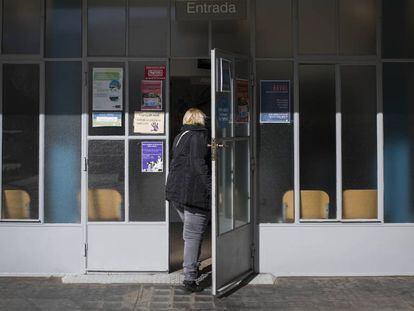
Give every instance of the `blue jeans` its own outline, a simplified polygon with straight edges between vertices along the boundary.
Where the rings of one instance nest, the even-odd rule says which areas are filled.
[[[195,281],[198,276],[199,259],[201,251],[201,245],[204,233],[205,233],[210,217],[210,211],[188,209],[185,205],[175,202],[171,202],[172,207],[176,209],[183,223],[184,257],[183,267],[184,271],[184,280],[191,281]]]

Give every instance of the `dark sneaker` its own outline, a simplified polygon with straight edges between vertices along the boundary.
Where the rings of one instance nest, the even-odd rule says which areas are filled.
[[[184,288],[187,292],[191,292],[192,293],[197,292],[201,292],[203,289],[198,285],[196,281],[192,281],[184,280],[183,282]]]

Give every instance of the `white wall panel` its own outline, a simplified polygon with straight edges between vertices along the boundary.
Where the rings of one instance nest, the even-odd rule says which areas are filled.
[[[118,224],[97,224],[90,223],[88,226],[88,260],[87,269],[90,271],[168,271],[168,227],[166,223],[140,223]]]
[[[50,275],[73,274],[83,273],[83,242],[82,229],[81,225],[47,225],[1,224],[0,229],[0,275]]]
[[[261,224],[259,228],[260,249],[259,268],[260,273],[271,273],[277,276],[296,276],[309,275],[316,276],[333,275],[414,275],[414,224],[393,225],[381,224],[302,224],[298,225],[290,224],[283,225],[267,224]]]

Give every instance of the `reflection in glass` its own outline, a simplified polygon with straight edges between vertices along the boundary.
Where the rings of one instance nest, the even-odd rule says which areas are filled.
[[[209,57],[209,32],[208,21],[184,21],[176,20],[175,13],[175,0],[171,1],[171,56],[178,57]]]
[[[88,173],[88,221],[124,221],[124,141],[89,141]]]
[[[168,10],[169,0],[129,0],[129,56],[154,57],[159,57],[166,56],[167,49],[169,22]]]
[[[344,55],[376,55],[376,0],[339,0],[339,7],[340,24],[339,28],[340,48],[340,53]]]
[[[165,221],[165,166],[163,172],[155,173],[143,173],[141,170],[141,141],[131,140],[129,143],[129,186],[129,215],[130,221]],[[164,143],[164,160],[165,158],[165,141]]]
[[[335,1],[329,0],[299,0],[299,54],[336,54],[336,37],[337,39],[336,26],[336,8]]]
[[[293,143],[293,124],[260,124],[257,134],[257,144],[258,158],[257,165],[258,177],[259,209],[259,218],[261,223],[290,222],[294,222],[293,207],[293,190],[294,186],[293,181],[294,164]],[[256,61],[257,82],[259,87],[260,80],[269,80],[274,79],[293,81],[293,64],[289,62],[265,61]],[[260,95],[257,91],[257,102],[260,103]],[[293,212],[288,213],[289,210]]]
[[[125,56],[126,12],[126,0],[119,0],[115,1],[109,0],[88,0],[88,55],[95,56]]]
[[[395,223],[414,222],[414,122],[414,91],[413,87],[414,83],[414,64],[404,63],[385,63],[383,70],[383,96],[384,118],[384,218],[385,222]]]
[[[234,176],[234,162],[233,158],[234,148],[234,143],[230,141],[226,141],[223,148],[218,148],[218,159],[217,163],[218,167],[218,177],[217,175],[218,185],[217,194],[218,196],[217,200],[218,234],[222,234],[233,229],[234,212],[233,210],[234,204],[233,200],[234,182],[233,184]]]
[[[256,57],[288,57],[292,56],[292,7],[291,0],[256,0],[255,36],[256,38]]]
[[[38,219],[39,215],[38,209],[39,167],[39,65],[27,64],[4,64],[3,69],[3,112],[2,155],[2,175],[3,205],[1,218],[10,219]]]
[[[48,57],[81,57],[81,52],[82,33],[81,24],[82,20],[81,13],[82,0],[47,0],[46,3],[45,48],[45,55]]]
[[[81,157],[81,122],[82,100],[82,64],[78,62],[46,62],[46,87],[45,152],[45,203],[44,210],[45,222],[56,223],[80,223]]]
[[[2,41],[2,53],[9,54],[40,54],[41,20],[41,0],[2,0],[3,10],[3,25],[2,30],[3,34]]]
[[[236,228],[250,222],[250,163],[249,140],[241,140],[239,141],[235,141],[234,162],[234,224],[235,228]]]
[[[236,20],[212,21],[212,47],[220,49],[246,55],[250,55],[250,33],[249,22],[246,18],[241,20]]]
[[[299,109],[300,115],[300,177],[301,199],[301,218],[336,218],[336,159],[335,92],[335,69],[333,65],[301,65],[299,71],[300,87],[300,105]]]
[[[377,218],[376,189],[377,191],[377,138],[376,115],[377,110],[376,97],[376,73],[375,66],[341,66],[341,84],[342,138],[342,187],[344,191],[343,196],[343,214],[344,218],[363,218],[362,216],[373,218]]]
[[[383,19],[382,32],[383,36],[382,40],[383,44],[383,57],[388,58],[414,58],[414,19],[412,18],[414,14],[414,2],[411,0],[383,0],[382,21]]]

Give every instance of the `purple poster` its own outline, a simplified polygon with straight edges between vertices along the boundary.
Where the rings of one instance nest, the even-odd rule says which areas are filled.
[[[150,173],[159,172],[163,172],[163,142],[153,141],[151,142],[142,142],[141,149],[141,172],[146,172]]]

